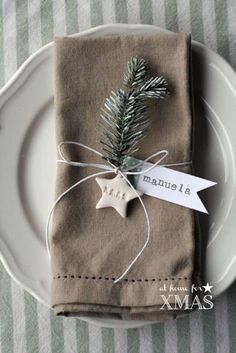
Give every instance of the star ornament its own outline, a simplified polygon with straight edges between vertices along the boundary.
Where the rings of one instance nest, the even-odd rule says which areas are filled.
[[[96,209],[106,208],[108,207],[112,207],[125,219],[127,212],[127,208],[128,202],[138,197],[138,196],[143,194],[137,190],[137,194],[128,184],[122,176],[118,175],[114,179],[109,179],[97,177],[96,180],[102,191],[102,195],[99,201],[96,206]]]
[[[213,288],[213,286],[210,286],[208,282],[207,283],[205,286],[201,286],[204,288],[204,293],[207,292],[211,292],[211,288]]]

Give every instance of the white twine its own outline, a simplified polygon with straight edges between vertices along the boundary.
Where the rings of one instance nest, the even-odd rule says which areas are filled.
[[[145,160],[137,163],[136,165],[125,168],[121,170],[111,163],[108,165],[97,163],[86,163],[82,162],[70,161],[66,160],[61,149],[63,145],[73,145],[81,147],[103,157],[101,153],[94,149],[88,146],[78,142],[70,141],[62,141],[58,146],[58,153],[61,159],[57,159],[57,163],[62,163],[73,166],[78,167],[95,167],[103,170],[103,171],[92,174],[80,180],[67,189],[61,194],[59,196],[54,203],[49,213],[46,225],[46,245],[49,256],[50,256],[49,239],[49,229],[52,216],[55,209],[58,204],[64,196],[79,185],[88,180],[95,177],[110,173],[117,174],[123,177],[128,184],[131,188],[136,194],[140,202],[144,212],[147,224],[147,235],[145,243],[141,249],[135,257],[130,263],[120,277],[113,281],[115,283],[119,282],[129,271],[141,255],[147,246],[149,242],[150,238],[150,222],[148,214],[146,208],[142,199],[137,190],[133,186],[129,180],[126,176],[129,175],[140,175],[146,173],[150,171],[158,165],[168,154],[168,150],[162,150],[155,153],[146,158]],[[155,163],[145,169],[137,172],[131,171],[148,162],[151,159],[160,155],[162,155]],[[190,162],[184,162],[162,165],[163,167],[187,165],[191,164],[191,160]]]

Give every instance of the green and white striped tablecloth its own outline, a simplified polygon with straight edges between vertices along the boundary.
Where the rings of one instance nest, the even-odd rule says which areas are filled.
[[[203,312],[199,311],[192,314],[175,322],[155,324],[141,329],[115,329],[99,328],[76,319],[54,317],[53,313],[33,298],[12,281],[0,264],[0,353],[35,353],[39,352],[46,353],[70,353],[74,352],[85,353],[127,353],[149,353],[153,352],[178,353],[219,353],[236,352],[236,283],[225,293],[215,300],[215,306],[213,310]],[[222,55],[236,69],[236,0],[105,0],[0,0],[0,85],[4,84],[24,61],[30,55],[43,45],[53,40],[54,35],[71,34],[97,25],[117,22],[154,24],[175,31],[191,31],[193,38],[205,44]]]

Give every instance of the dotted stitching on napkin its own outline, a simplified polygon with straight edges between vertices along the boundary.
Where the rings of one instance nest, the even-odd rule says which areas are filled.
[[[114,277],[110,278],[111,277],[104,277],[98,276],[100,277],[91,276],[93,277],[85,276],[83,277],[79,275],[80,276],[72,275],[58,275],[53,277],[54,280],[61,279],[78,279],[93,280],[97,280],[114,281],[115,279]],[[188,280],[193,278],[191,277],[173,277],[169,278],[165,277],[166,278],[161,278],[143,279],[125,279],[121,281],[126,282],[132,283],[136,282],[150,282],[175,280]]]

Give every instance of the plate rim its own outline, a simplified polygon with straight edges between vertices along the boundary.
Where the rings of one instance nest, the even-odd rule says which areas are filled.
[[[12,76],[4,85],[0,90],[0,109],[9,96],[9,90],[20,77],[21,75],[25,74],[26,71],[31,63],[32,62],[41,55],[46,57],[50,53],[50,49],[52,49],[54,41],[51,41],[39,49],[31,55],[26,59]],[[102,29],[113,29],[117,28],[132,30],[130,29],[149,28],[150,30],[153,28],[157,29],[162,32],[166,32],[173,33],[166,29],[162,28],[158,26],[146,24],[134,24],[116,23],[114,24],[107,24],[101,25],[87,29],[86,30],[69,35],[64,35],[64,37],[74,37],[92,34]],[[235,76],[235,72],[231,65],[219,54],[214,51],[203,44],[193,39],[192,42],[196,47],[203,49],[208,53],[215,56],[222,64],[224,64],[227,70]]]

